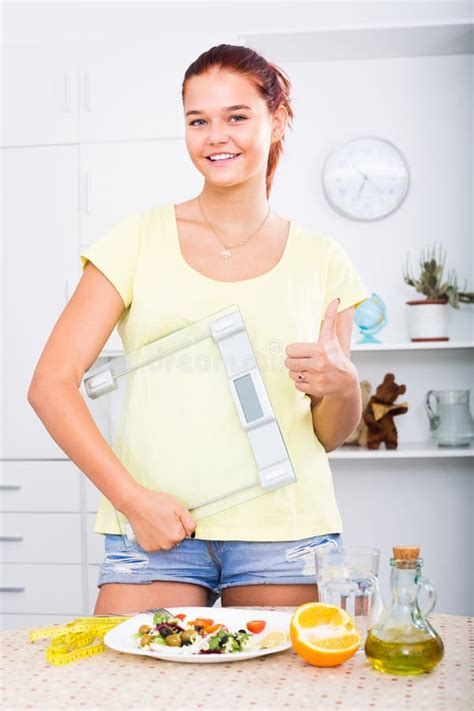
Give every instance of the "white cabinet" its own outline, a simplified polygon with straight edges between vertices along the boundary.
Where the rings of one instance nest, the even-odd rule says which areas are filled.
[[[2,291],[4,340],[2,350],[3,394],[1,409],[2,433],[0,458],[56,458],[64,458],[64,453],[52,438],[27,401],[27,394],[34,370],[50,332],[65,306],[68,298],[68,281],[78,273],[79,224],[77,219],[78,209],[78,192],[79,148],[75,146],[52,146],[3,149],[3,266]]]
[[[61,614],[71,616],[83,614],[86,606],[82,581],[86,567],[85,551],[82,543],[84,527],[81,506],[83,484],[81,479],[82,475],[72,461],[0,461],[0,559],[2,570],[0,584],[1,627],[18,626],[18,618],[12,616],[28,614],[27,620],[20,624],[32,626],[47,624],[43,615]]]
[[[208,38],[195,32],[164,33],[157,25],[156,38],[152,41],[120,43],[109,42],[105,51],[103,43],[85,43],[80,66],[83,74],[83,97],[80,116],[80,138],[83,143],[128,140],[152,140],[161,138],[184,137],[184,128],[181,89],[182,80],[187,67],[216,37]]]
[[[3,513],[0,522],[0,564],[19,563],[35,563],[39,561],[47,563],[81,564],[82,560],[81,522],[79,513]]]
[[[2,147],[105,142],[127,140],[150,140],[184,137],[184,125],[181,88],[185,70],[205,49],[219,42],[236,43],[236,35],[218,32],[213,35],[186,31],[166,32],[157,25],[154,40],[136,40],[133,36],[120,42],[111,35],[105,40],[62,43],[52,43],[47,46],[34,44],[8,45],[3,48],[3,109]]]
[[[132,212],[175,201],[178,194],[182,200],[192,197],[201,189],[202,177],[190,162],[183,139],[167,139],[138,142],[129,142],[88,144],[81,147],[81,158],[80,162],[81,184],[80,239],[82,248],[95,241],[118,220]]]
[[[21,146],[63,144],[77,143],[79,135],[79,89],[76,59],[69,45],[32,45],[23,44],[2,47],[3,66],[2,71],[2,129],[1,140],[2,146]]]
[[[44,614],[59,614],[76,616],[83,614],[84,600],[82,587],[83,575],[83,568],[80,564],[55,565],[38,562],[33,564],[10,564],[3,567],[0,588],[0,614],[19,614],[23,613]]]
[[[61,512],[79,512],[81,508],[81,477],[83,476],[74,463],[69,460],[37,461],[15,460],[17,461],[0,461],[0,512],[14,512],[18,513],[39,511],[52,513]]]

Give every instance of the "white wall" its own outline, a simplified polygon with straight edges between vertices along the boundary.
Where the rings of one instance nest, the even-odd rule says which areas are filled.
[[[248,0],[226,0],[218,2],[180,1],[117,2],[113,0],[101,2],[77,2],[64,0],[60,2],[32,2],[12,1],[2,3],[4,41],[11,43],[36,42],[61,39],[66,42],[86,37],[90,40],[108,38],[112,34],[125,40],[154,38],[159,30],[170,29],[200,30],[229,29],[241,32],[250,32],[339,25],[392,24],[414,22],[432,22],[472,17],[472,3],[468,0],[372,0],[367,2],[331,0],[312,2],[262,0],[255,2]]]
[[[472,159],[468,149],[472,142],[472,86],[473,56],[451,56],[285,64],[294,87],[294,128],[288,135],[285,159],[276,175],[273,198],[281,211],[319,231],[332,235],[346,247],[355,260],[368,286],[387,302],[388,325],[379,336],[385,341],[406,340],[405,301],[415,297],[416,292],[402,281],[402,266],[409,250],[416,271],[420,249],[425,245],[442,241],[448,252],[446,266],[455,268],[462,284],[467,277],[472,288]],[[321,168],[330,149],[350,136],[367,133],[385,137],[401,149],[408,162],[411,175],[410,191],[400,209],[386,218],[370,223],[356,223],[340,216],[328,205],[321,188]],[[472,324],[472,306],[465,305],[459,310],[450,309],[451,337],[462,338]]]

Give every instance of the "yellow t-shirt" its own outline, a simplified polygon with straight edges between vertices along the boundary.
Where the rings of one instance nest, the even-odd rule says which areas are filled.
[[[223,282],[203,275],[186,262],[180,249],[174,204],[167,204],[126,216],[80,254],[83,268],[90,260],[109,279],[121,296],[126,307],[116,326],[126,352],[138,349],[151,342],[230,306],[237,305],[243,317],[258,365],[297,478],[297,482],[198,520],[195,537],[202,539],[271,541],[289,540],[342,531],[342,523],[335,498],[331,473],[326,452],[314,433],[309,396],[296,389],[284,363],[287,345],[296,342],[316,342],[327,305],[335,297],[340,297],[339,311],[360,303],[370,296],[346,251],[332,237],[315,234],[292,220],[285,250],[279,262],[264,275],[237,282]],[[114,451],[134,478],[148,488],[163,492],[176,475],[173,469],[173,452],[194,446],[193,437],[207,437],[215,461],[230,460],[225,436],[203,430],[197,434],[186,429],[186,401],[190,388],[189,375],[180,379],[174,375],[165,396],[183,403],[181,419],[174,421],[168,417],[166,407],[148,412],[149,401],[129,401],[127,416],[128,441],[114,441]],[[95,532],[120,533],[114,507],[102,495],[96,520]],[[142,424],[152,421],[156,438],[153,446],[157,467],[141,471],[140,456],[144,433]],[[193,382],[209,402],[214,396],[214,390],[208,387],[203,371],[196,367]],[[234,453],[235,467],[242,467],[243,458]],[[222,433],[231,419],[222,421]],[[235,412],[228,410],[228,417],[235,419]]]

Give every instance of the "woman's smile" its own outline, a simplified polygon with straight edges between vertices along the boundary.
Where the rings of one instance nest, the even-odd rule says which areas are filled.
[[[212,154],[217,157],[213,157],[207,156],[208,162],[215,166],[227,165],[236,159],[241,155],[240,153],[236,154],[224,153],[219,154]]]

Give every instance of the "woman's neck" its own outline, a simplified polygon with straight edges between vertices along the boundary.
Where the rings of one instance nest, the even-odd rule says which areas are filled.
[[[219,225],[231,225],[244,227],[250,225],[257,224],[263,220],[268,212],[269,204],[266,194],[265,186],[259,180],[259,186],[246,184],[233,187],[220,188],[206,182],[199,197],[205,215],[212,224]]]

